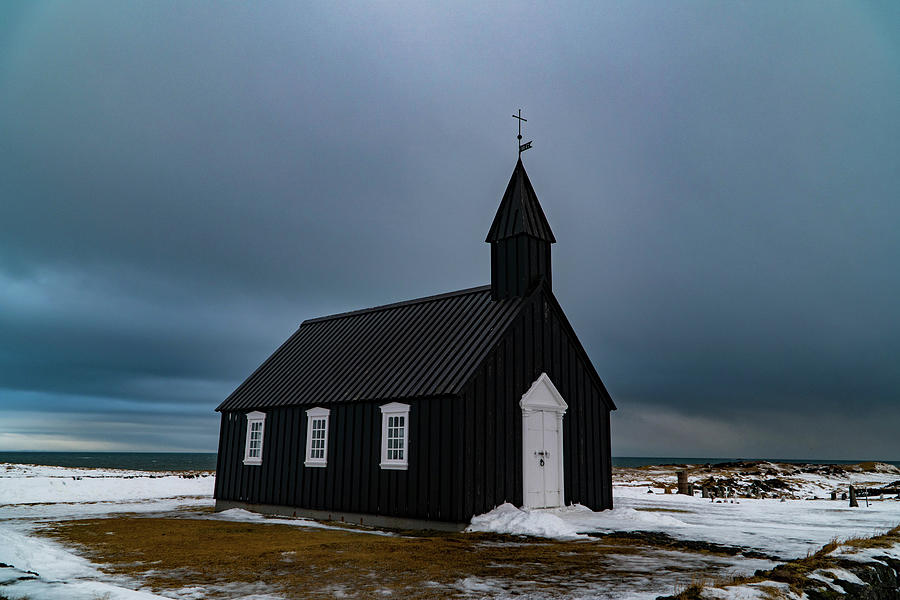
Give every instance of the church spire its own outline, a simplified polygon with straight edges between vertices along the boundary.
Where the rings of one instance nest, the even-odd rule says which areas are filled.
[[[520,158],[513,172],[485,241],[491,244],[492,284],[492,295],[495,300],[525,295],[537,280],[543,278],[551,282],[551,244],[556,241]]]
[[[556,243],[555,239],[521,160],[519,158],[501,201],[500,205],[485,241],[491,243],[520,234],[525,234],[550,243]]]

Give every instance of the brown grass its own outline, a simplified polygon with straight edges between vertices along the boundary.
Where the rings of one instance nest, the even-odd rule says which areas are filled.
[[[687,586],[675,585],[675,593],[673,597],[678,600],[697,600],[701,599],[703,590],[709,585],[708,581],[702,578],[694,578]]]
[[[639,555],[655,548],[672,548],[650,539],[610,536],[587,542],[564,542],[488,534],[446,534],[431,532],[406,532],[402,535],[380,536],[349,529],[314,529],[278,524],[241,523],[193,518],[122,517],[61,522],[48,525],[43,533],[67,545],[74,546],[111,575],[130,577],[138,585],[160,592],[191,586],[203,586],[209,598],[233,597],[236,590],[222,587],[233,582],[261,585],[288,598],[332,597],[339,590],[350,596],[370,598],[387,589],[396,597],[417,599],[467,597],[453,585],[469,576],[501,585],[514,585],[516,593],[563,595],[618,577],[627,577],[627,561],[610,559],[610,555]],[[900,542],[900,525],[879,537],[832,542],[805,558],[785,563],[755,577],[718,577],[708,573],[691,575],[689,583],[676,585],[676,597],[685,600],[699,598],[704,588],[771,581],[785,582],[797,593],[809,583],[808,575],[815,570],[837,566],[839,561],[830,554],[839,544],[860,548],[887,547]],[[674,576],[688,573],[666,566]]]
[[[264,582],[271,590],[292,598],[332,597],[337,587],[349,595],[372,597],[380,590],[389,590],[398,598],[445,598],[464,595],[450,585],[466,577],[517,582],[517,589],[528,588],[534,592],[566,593],[572,586],[611,576],[602,568],[604,555],[637,553],[641,549],[627,544],[587,542],[561,542],[484,534],[417,534],[413,536],[380,536],[348,530],[322,530],[275,524],[239,523],[197,519],[124,517],[53,523],[42,533],[77,548],[109,574],[129,577],[158,592],[194,585],[214,590],[208,597],[216,597],[215,588],[231,582]],[[219,597],[234,596],[223,589]]]
[[[872,461],[867,461],[865,462],[861,462],[854,465],[846,465],[850,468],[847,470],[853,470],[853,467],[857,467],[859,471],[868,472],[875,472],[877,463]]]
[[[900,524],[884,534],[869,538],[852,538],[843,542],[843,545],[861,549],[868,548],[885,548],[900,544]]]

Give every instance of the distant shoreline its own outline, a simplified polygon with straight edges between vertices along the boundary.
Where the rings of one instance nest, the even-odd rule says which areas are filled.
[[[216,452],[61,452],[17,451],[15,452],[0,452],[0,463],[12,463],[67,467],[124,469],[152,471],[214,471],[216,467]],[[630,468],[654,465],[668,465],[679,464],[692,465],[730,463],[730,462],[763,460],[773,462],[801,464],[854,464],[864,462],[882,462],[900,467],[900,461],[860,458],[862,459],[800,459],[737,457],[730,458],[700,457],[612,457],[613,467]]]

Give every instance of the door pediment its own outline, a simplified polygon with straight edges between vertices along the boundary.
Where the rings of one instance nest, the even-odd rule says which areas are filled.
[[[523,411],[536,410],[552,411],[561,414],[565,413],[568,407],[562,396],[546,373],[542,373],[522,397],[519,404]]]

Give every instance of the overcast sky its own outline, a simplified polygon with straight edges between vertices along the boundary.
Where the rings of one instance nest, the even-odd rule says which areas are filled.
[[[483,241],[516,160],[514,111],[523,107],[533,145],[524,162],[555,234],[553,288],[617,405],[612,422],[614,455],[900,459],[900,4],[893,2],[587,2],[583,4],[465,3],[278,3],[8,2],[0,4],[0,450],[216,450],[218,404],[306,318],[489,283],[489,247]]]

